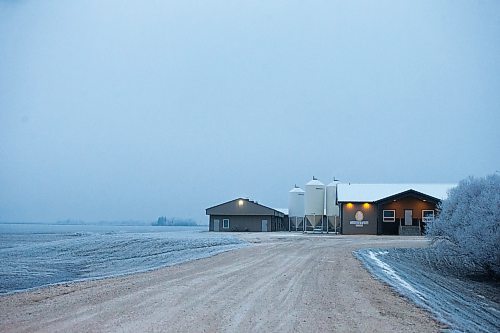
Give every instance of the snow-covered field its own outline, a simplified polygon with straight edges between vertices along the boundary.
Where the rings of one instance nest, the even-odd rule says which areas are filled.
[[[207,227],[174,227],[94,225],[9,224],[0,224],[0,294],[40,287],[59,283],[101,278],[146,271],[202,258],[245,246],[245,242],[229,234],[206,232]]]
[[[474,280],[470,278],[453,275],[443,270],[439,270],[425,262],[423,252],[429,249],[363,249],[354,252],[355,256],[362,261],[371,274],[389,285],[399,293],[414,302],[419,306],[428,310],[440,321],[448,325],[452,332],[500,332],[500,290],[498,282],[487,282]]]

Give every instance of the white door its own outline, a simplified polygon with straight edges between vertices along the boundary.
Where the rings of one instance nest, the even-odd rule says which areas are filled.
[[[217,231],[218,233],[220,226],[220,221],[219,219],[215,219],[214,222],[214,231]]]
[[[261,223],[262,229],[261,228],[262,232],[267,232],[268,230],[268,220],[264,220],[260,221],[263,223]]]
[[[404,213],[405,221],[405,225],[410,226],[412,225],[412,212],[414,211],[410,210],[405,210]]]

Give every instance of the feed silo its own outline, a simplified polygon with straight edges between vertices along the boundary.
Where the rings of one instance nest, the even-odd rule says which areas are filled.
[[[296,231],[299,225],[303,221],[305,213],[304,206],[304,191],[299,187],[295,186],[292,190],[289,191],[289,232],[291,229],[291,224],[292,222]]]
[[[336,233],[338,229],[339,211],[339,207],[336,203],[337,182],[334,181],[326,186],[326,207],[327,225],[327,229],[330,229],[330,225]]]
[[[314,228],[322,220],[324,213],[325,186],[322,182],[313,177],[314,178],[305,185],[305,215],[306,219],[305,223],[306,225],[308,220]]]

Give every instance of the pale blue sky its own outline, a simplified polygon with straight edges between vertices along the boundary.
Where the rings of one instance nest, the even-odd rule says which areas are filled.
[[[288,190],[295,184],[303,185],[314,175],[327,184],[335,176],[345,182],[456,182],[469,175],[481,176],[500,170],[500,1],[58,1],[0,1],[0,221],[50,221],[67,218],[88,220],[154,220],[160,215],[190,217],[205,223],[204,208],[244,195],[270,206],[287,207]]]

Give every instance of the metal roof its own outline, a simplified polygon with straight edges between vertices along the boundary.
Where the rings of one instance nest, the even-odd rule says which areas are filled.
[[[289,213],[289,209],[287,208],[274,208],[275,210],[280,212],[284,214],[284,215],[288,215]]]
[[[310,185],[309,186],[313,185],[316,186],[324,186],[324,184],[320,181],[314,178],[312,179],[314,180],[309,181],[306,185],[306,186]]]
[[[268,215],[281,216],[285,214],[280,211],[270,207],[262,205],[255,201],[252,201],[247,198],[240,197],[208,208],[206,210],[207,215]],[[243,205],[238,204],[241,202]]]
[[[337,191],[337,197],[339,202],[374,202],[406,191],[413,190],[430,196],[442,200],[446,199],[448,194],[448,190],[456,186],[456,184],[338,184]]]

